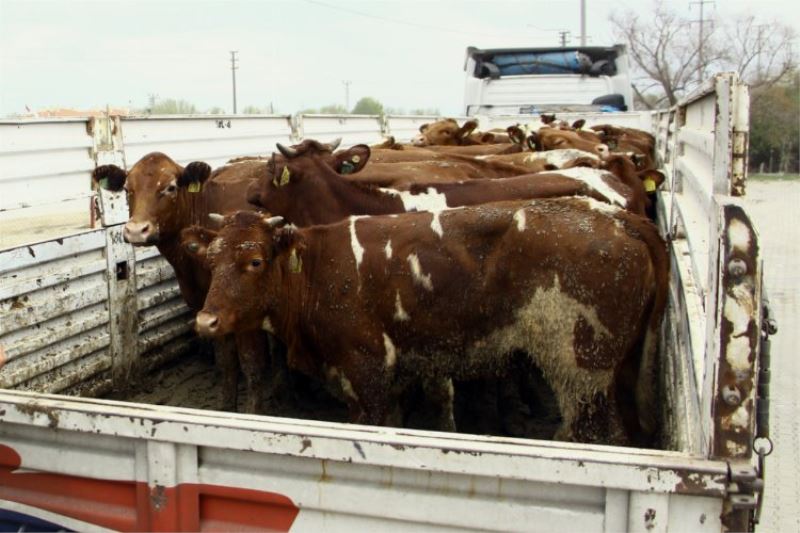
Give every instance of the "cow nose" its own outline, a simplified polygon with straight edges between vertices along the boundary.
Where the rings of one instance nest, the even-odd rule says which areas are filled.
[[[123,232],[123,236],[126,241],[135,244],[143,244],[148,242],[152,237],[152,225],[148,222],[137,222],[129,221],[125,226]]]
[[[600,155],[601,159],[604,159],[608,157],[609,153],[609,149],[607,145],[605,144],[600,144],[596,146],[596,152]]]
[[[196,320],[196,329],[199,334],[208,336],[213,335],[219,330],[219,319],[215,314],[204,311],[198,313]]]

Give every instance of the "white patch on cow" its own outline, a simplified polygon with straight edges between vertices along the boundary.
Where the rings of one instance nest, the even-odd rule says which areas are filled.
[[[521,232],[526,229],[526,216],[525,212],[523,208],[517,210],[514,214],[513,218],[516,222],[518,231]]]
[[[213,240],[208,247],[207,252],[209,254],[215,255],[221,252],[224,245],[224,240],[221,236]]]
[[[561,288],[559,277],[555,275],[553,284],[550,288],[539,287],[534,290],[526,303],[517,309],[511,322],[476,342],[468,349],[465,360],[472,361],[491,361],[500,353],[512,353],[517,350],[525,351],[542,371],[548,384],[553,388],[563,419],[562,426],[556,435],[557,439],[568,439],[571,435],[572,422],[578,415],[583,404],[591,404],[596,394],[606,395],[614,378],[614,368],[585,368],[580,366],[576,358],[575,343],[576,325],[581,321],[584,329],[592,330],[592,346],[585,347],[591,353],[593,348],[602,354],[608,354],[618,350],[619,332],[616,328],[613,333],[601,320],[597,308],[582,302]],[[621,426],[609,428],[614,438],[623,438],[624,430]]]
[[[604,170],[584,167],[576,167],[558,171],[558,174],[584,182],[611,202],[624,208],[628,205],[625,198],[611,187],[603,178],[605,176],[612,180],[618,180],[615,176],[609,172]]]
[[[588,157],[595,160],[600,160],[596,154],[576,149],[557,149],[533,153],[524,159],[524,163],[530,163],[539,160],[543,160],[548,163],[560,168],[567,163],[579,157]]]
[[[385,366],[390,369],[394,367],[397,357],[396,348],[390,337],[384,332],[383,335],[384,346],[386,354],[385,357]]]
[[[613,216],[623,210],[623,209],[617,206],[588,197],[580,199],[585,202],[590,209]]]
[[[413,194],[407,191],[398,191],[382,188],[381,191],[392,196],[399,196],[403,204],[403,208],[405,212],[422,211],[431,212],[433,215],[431,223],[431,228],[439,237],[443,237],[443,230],[440,219],[440,215],[442,211],[448,209],[446,194],[437,192],[434,187],[429,187],[426,192],[418,194]]]
[[[272,334],[275,334],[275,330],[273,326],[269,317],[265,317],[262,323],[262,325],[261,329],[268,332]]]
[[[741,221],[737,219],[732,219],[728,228],[728,238],[731,246],[741,252],[747,253],[749,251],[751,243],[751,236],[747,226]]]
[[[394,320],[399,321],[407,321],[411,318],[404,309],[402,303],[400,295],[398,290],[396,293],[395,309]]]
[[[385,253],[387,259],[391,259],[392,255],[392,248],[391,241],[392,240],[388,239],[386,245],[384,249]]]
[[[430,274],[423,274],[420,262],[418,257],[415,253],[411,253],[407,259],[410,265],[414,281],[429,291],[433,291],[433,286]]]
[[[238,247],[236,248],[243,250],[256,250],[260,248],[260,246],[257,242],[251,241],[244,241],[236,246]]]
[[[335,384],[337,382],[345,398],[358,401],[358,397],[355,393],[351,383],[344,373],[339,371],[336,367],[331,367],[326,370],[328,380]]]
[[[350,216],[350,226],[351,246],[356,263],[357,271],[363,259],[364,254],[365,250],[361,245],[357,237],[356,230],[356,221],[360,218],[365,218],[362,216]]]
[[[479,156],[474,156],[474,159],[479,160],[485,160],[493,156],[491,155],[477,155]]]

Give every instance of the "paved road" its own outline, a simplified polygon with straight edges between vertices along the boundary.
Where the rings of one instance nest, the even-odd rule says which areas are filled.
[[[798,362],[800,339],[798,328],[800,324],[800,181],[786,182],[749,182],[747,195],[750,212],[759,231],[765,265],[765,278],[773,310],[778,321],[779,333],[772,338],[771,434],[775,445],[775,452],[767,459],[766,495],[761,527],[757,531],[780,532],[800,532],[800,440],[800,366]]]

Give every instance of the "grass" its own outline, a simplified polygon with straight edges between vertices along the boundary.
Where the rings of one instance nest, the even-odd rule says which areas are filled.
[[[783,174],[779,173],[775,174],[764,174],[752,173],[754,174],[749,174],[748,179],[750,180],[763,181],[793,181],[800,180],[800,174]]]

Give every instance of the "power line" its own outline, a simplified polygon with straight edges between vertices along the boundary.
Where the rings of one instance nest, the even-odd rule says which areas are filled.
[[[333,5],[317,0],[304,0],[305,2],[325,7],[331,9],[346,12],[373,19],[391,23],[445,32],[466,35],[475,36],[508,37],[506,35],[470,32],[464,31],[407,21],[399,20],[372,14],[346,7]]]
[[[237,60],[236,55],[239,51],[230,51],[231,57],[232,84],[233,100],[233,114],[237,113],[236,88],[236,75],[235,73],[238,67],[236,63]]]
[[[560,44],[561,48],[566,47],[567,41],[571,32],[567,30],[559,30],[559,36]]]

